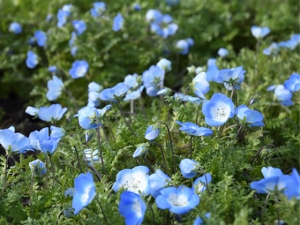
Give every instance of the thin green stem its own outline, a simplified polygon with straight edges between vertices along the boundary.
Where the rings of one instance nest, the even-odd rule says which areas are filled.
[[[64,89],[65,92],[69,97],[73,103],[77,111],[80,109],[78,107],[76,101],[74,97],[68,90]]]
[[[121,113],[121,115],[123,118],[127,126],[133,135],[136,136],[136,135],[131,127],[125,117],[123,113],[123,110],[121,105],[119,101],[117,102]]]
[[[141,96],[139,97],[139,101],[142,112],[146,119],[147,119],[147,115],[143,104]]]
[[[53,182],[53,186],[54,188],[55,178],[55,170],[54,165],[52,159],[52,155],[50,154],[48,154],[50,161],[51,166],[52,168]]]
[[[172,141],[170,132],[169,128],[167,124],[163,122],[159,122],[162,124],[166,126],[168,133],[170,145],[171,154],[173,167],[172,168],[172,174],[176,173],[175,172],[175,162],[174,153]]]
[[[109,223],[103,209],[101,204],[99,200],[97,198],[96,200],[98,203],[100,207],[100,209],[104,218],[107,223]]]
[[[98,127],[97,129],[96,127],[97,137],[98,144],[99,146],[100,158],[102,166],[102,173],[105,174],[106,170],[105,172],[105,167],[103,157],[101,142],[101,140],[100,127]]]
[[[161,151],[164,162],[165,168],[167,174],[170,175],[168,169],[165,156],[164,151],[162,147],[159,143],[154,142],[150,142],[151,144],[155,144],[155,145],[159,146],[159,147]]]
[[[73,146],[73,147],[75,150],[76,155],[78,163],[79,168],[81,173],[83,173],[80,161],[78,153],[76,146]]]
[[[34,177],[34,171],[32,171],[31,174],[31,180],[30,191],[30,195],[32,199],[33,197],[33,191]]]
[[[3,180],[2,195],[4,192],[6,187],[7,173],[8,161],[9,157],[7,154],[4,166],[4,175]]]

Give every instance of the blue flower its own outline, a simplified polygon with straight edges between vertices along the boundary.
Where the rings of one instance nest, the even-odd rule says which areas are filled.
[[[41,107],[38,112],[39,119],[44,120],[42,121],[52,122],[54,120],[60,120],[64,114],[68,109],[66,108],[61,108],[63,107],[59,104],[53,104],[48,107]]]
[[[149,125],[151,126],[148,126],[146,131],[145,134],[145,138],[150,141],[152,141],[157,138],[160,133],[160,130],[158,126],[154,125]]]
[[[45,174],[47,171],[47,170],[44,163],[41,160],[37,159],[29,163],[29,166],[33,174],[37,176],[41,176]]]
[[[118,83],[117,85],[112,88],[108,88],[101,91],[100,95],[100,99],[104,101],[109,101],[116,102],[118,98],[122,98],[126,93],[129,89],[129,88],[126,84],[122,83]]]
[[[178,25],[174,23],[171,23],[173,19],[172,18],[170,15],[166,14],[167,15],[162,15],[161,20],[158,22],[153,22],[150,24],[151,30],[151,31],[156,33],[158,35],[164,37],[162,38],[167,38],[167,37],[175,34],[178,29]]]
[[[27,150],[32,150],[30,146],[30,142],[29,138],[19,133],[15,133],[15,132],[9,129],[3,129],[5,130],[0,130],[0,143],[5,150],[6,150],[7,154],[13,153],[14,154],[19,153],[23,153]]]
[[[143,221],[146,209],[146,205],[140,195],[132,192],[130,191],[125,191],[120,195],[119,210],[120,214],[125,218],[125,224],[128,225],[140,225]]]
[[[59,78],[55,76],[53,76],[52,80],[49,80],[47,84],[48,90],[46,96],[49,101],[53,101],[57,99],[61,94],[63,90],[64,86],[63,82],[62,82],[61,78]]]
[[[106,9],[106,4],[103,2],[95,2],[93,3],[94,7],[94,8],[91,9],[90,12],[93,17],[98,17],[102,16]]]
[[[46,127],[37,132],[37,130],[30,133],[29,137],[31,148],[33,149],[42,151],[41,147],[39,143],[40,143],[45,140],[49,139],[49,131],[48,127]]]
[[[139,77],[138,74],[129,75],[131,74],[127,75],[124,79],[124,84],[125,84],[129,87],[135,89],[139,86],[139,82],[138,81]]]
[[[157,66],[151,66],[149,69],[149,70],[144,71],[142,75],[142,80],[144,85],[146,89],[146,93],[150,96],[157,96],[157,93],[159,89],[161,89],[163,84],[165,72],[164,70]]]
[[[60,138],[56,138],[50,137],[49,138],[42,140],[37,143],[38,148],[45,154],[53,154],[55,151],[57,147],[58,143],[60,140]]]
[[[87,106],[82,108],[77,112],[79,113],[75,115],[76,117],[78,116],[79,125],[84,129],[95,129],[101,126],[102,126],[102,119],[107,110],[111,109],[111,105],[106,105],[102,110]]]
[[[86,30],[86,23],[84,21],[80,20],[73,20],[73,23],[72,21],[73,26],[77,32],[79,36],[80,35]]]
[[[297,46],[299,44],[295,39],[291,39],[289,40],[280,42],[279,45],[279,47],[285,48],[287,49],[294,50]]]
[[[189,45],[187,41],[185,40],[180,40],[176,43],[176,47],[179,51],[179,53],[184,55],[188,53],[189,49]]]
[[[240,120],[245,122],[245,123],[251,127],[255,127],[256,126],[260,127],[264,126],[264,123],[262,122],[263,118],[263,115],[259,112],[258,111],[249,109],[246,105],[240,105],[235,109],[235,113]]]
[[[74,181],[75,194],[74,194],[72,202],[72,208],[76,209],[75,210],[74,213],[75,215],[79,212],[85,207],[90,204],[93,199],[96,195],[95,186],[92,174],[88,172],[89,173],[84,174],[80,174]]]
[[[57,23],[57,27],[60,28],[64,26],[67,21],[67,19],[69,16],[69,14],[65,11],[61,9],[60,8],[57,14],[57,18],[58,22]]]
[[[171,71],[172,67],[171,69],[171,63],[172,65],[171,61],[168,60],[164,58],[162,58],[156,65],[162,69],[166,72]]]
[[[132,158],[133,157],[134,158],[139,157],[143,155],[147,152],[148,152],[149,148],[149,144],[147,143],[142,143],[144,144],[140,144],[136,147],[138,147],[133,154]]]
[[[300,74],[296,73],[293,73],[289,78],[289,79],[284,82],[284,88],[292,92],[295,92],[300,90]]]
[[[294,167],[290,176],[285,176],[282,178],[281,179],[285,184],[286,182],[286,188],[284,191],[284,195],[288,197],[289,200],[293,198],[294,197],[299,200],[300,198],[300,176],[298,172]]]
[[[270,46],[263,50],[263,54],[268,56],[271,55],[276,55],[278,53],[279,49],[279,45],[274,42],[270,45]]]
[[[196,179],[193,184],[193,187],[192,187],[195,192],[199,194],[200,193],[205,191],[210,182],[211,182],[212,178],[210,173],[207,173],[202,176]]]
[[[185,132],[190,135],[197,136],[209,136],[213,134],[213,131],[211,129],[203,127],[199,127],[198,125],[191,122],[187,122],[183,123],[179,121],[177,121],[175,122],[181,126],[179,129],[180,130]]]
[[[193,224],[194,225],[205,225],[206,223],[198,216],[195,220]],[[210,218],[210,214],[212,213],[208,212],[206,214],[205,212],[205,217],[208,218]]]
[[[57,71],[57,67],[55,66],[50,66],[48,69],[48,71],[52,73],[56,73]]]
[[[18,34],[22,33],[22,28],[20,24],[16,22],[12,22],[9,27],[9,32],[13,33]]]
[[[82,77],[84,77],[87,72],[89,67],[88,63],[84,60],[77,60],[72,64],[72,68],[69,70],[69,74],[73,77],[72,78],[76,79]]]
[[[264,177],[264,179],[262,179],[259,181],[255,181],[250,184],[250,186],[251,188],[256,190],[258,192],[256,193],[265,194],[270,194],[274,192],[275,191],[280,191],[286,188],[286,179],[283,177],[288,177],[287,175],[283,175],[282,171],[278,168],[268,167],[269,168],[263,167],[261,171],[263,173]]]
[[[201,72],[193,79],[192,83],[192,87],[194,92],[197,96],[198,97],[202,99],[206,99],[204,95],[205,94],[210,90],[209,84],[207,80],[206,81],[207,76],[205,72]]]
[[[226,57],[228,54],[229,53],[227,49],[223,48],[220,48],[218,51],[218,55],[221,57]]]
[[[205,122],[210,126],[218,126],[222,125],[227,122],[228,119],[233,117],[235,113],[234,104],[231,99],[226,96],[225,95],[220,93],[217,93],[212,96],[211,100],[210,100],[206,102],[205,103],[202,108],[202,111],[205,117]]]
[[[292,94],[289,90],[285,89],[283,85],[278,85],[275,90],[274,93],[274,95],[275,99],[279,101],[279,103],[285,106],[289,106],[293,105],[293,104],[292,100],[291,102]]]
[[[38,116],[39,109],[36,108],[31,106],[28,106],[25,111],[26,113],[32,116]]]
[[[88,86],[88,105],[86,106],[95,107],[96,107],[100,105],[100,93],[103,88],[103,87],[95,82],[90,82]]]
[[[140,85],[140,88],[134,91],[130,91],[130,90],[127,92],[125,98],[122,100],[126,101],[133,100],[140,98],[142,92],[144,88],[143,84],[141,87]]]
[[[267,27],[252,26],[251,28],[251,32],[253,36],[257,39],[261,39],[265,37],[266,35],[270,33],[270,29]]]
[[[146,196],[149,195],[150,189],[148,182],[149,178],[149,168],[145,166],[137,166],[132,169],[125,169],[121,171],[119,171],[117,175],[116,181],[113,185],[112,188],[116,193],[120,188],[124,188],[129,191],[133,192],[137,194],[141,193],[141,194]]]
[[[149,177],[150,194],[154,197],[156,198],[159,194],[160,196],[160,190],[169,184],[167,183],[170,182],[171,182],[171,178],[160,170],[158,168],[153,175],[152,173]]]
[[[140,11],[141,9],[141,8],[140,4],[136,3],[135,3],[133,7],[134,10],[136,11]]]
[[[192,178],[196,176],[197,174],[197,168],[199,167],[199,163],[194,160],[185,158],[186,159],[181,160],[180,164],[179,165],[181,172],[183,176],[183,177],[188,178]]]
[[[169,209],[171,213],[182,215],[180,214],[184,214],[188,212],[194,208],[199,204],[200,200],[199,195],[195,194],[193,190],[183,185],[182,185],[177,188],[175,187],[168,187],[161,190],[160,191],[160,195],[156,198],[155,202],[156,202],[158,208],[163,209]]]
[[[223,69],[219,71],[216,75],[215,80],[215,82],[220,83],[224,83],[225,88],[229,90],[236,89],[234,90],[239,90],[240,88],[240,84],[243,82],[244,78],[245,71],[241,65],[240,67],[229,69]]]
[[[38,57],[34,52],[30,51],[28,53],[27,51],[27,56],[26,63],[27,67],[32,69],[33,68],[38,64]]]
[[[209,82],[214,81],[217,74],[219,70],[217,65],[216,64],[216,59],[212,58],[207,61],[207,67],[206,76],[207,74],[206,80]]]
[[[115,30],[115,32],[118,31],[123,28],[124,20],[121,14],[119,13],[118,12],[117,16],[114,17],[113,26],[114,27],[112,28],[114,32]]]
[[[36,32],[35,30],[34,36],[37,42],[38,46],[42,47],[46,44],[47,38],[46,33],[42,31],[38,30]]]
[[[146,21],[149,22],[154,22],[158,24],[161,22],[163,14],[162,16],[162,14],[159,10],[153,9],[151,9],[147,11],[146,16]]]
[[[50,126],[50,128],[51,132],[50,137],[55,138],[60,138],[64,136],[65,134],[65,130],[63,128],[52,126]]]

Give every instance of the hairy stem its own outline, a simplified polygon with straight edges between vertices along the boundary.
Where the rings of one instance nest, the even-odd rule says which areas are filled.
[[[97,129],[96,127],[97,137],[98,144],[99,146],[100,158],[102,166],[102,173],[105,174],[105,167],[103,157],[102,149],[101,144],[101,140],[100,127],[98,127]]]

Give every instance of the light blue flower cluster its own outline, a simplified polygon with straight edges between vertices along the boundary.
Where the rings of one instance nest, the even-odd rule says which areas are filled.
[[[103,2],[94,2],[93,4],[94,8],[91,9],[90,12],[93,17],[101,17],[104,13],[106,9],[106,4]]]
[[[263,50],[263,54],[267,55],[267,56],[271,55],[275,55],[280,51],[278,50],[283,49],[294,50],[300,43],[300,34],[293,34],[290,39],[286,41],[282,41],[278,43],[273,42],[271,45]]]

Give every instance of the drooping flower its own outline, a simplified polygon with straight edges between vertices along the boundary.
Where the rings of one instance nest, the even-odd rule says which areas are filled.
[[[190,135],[197,136],[209,136],[213,134],[213,131],[211,129],[203,127],[199,127],[198,125],[191,122],[187,122],[183,123],[179,121],[177,121],[175,122],[181,126],[179,129],[180,130],[185,132]]]
[[[215,82],[219,83],[223,83],[226,88],[226,89],[231,90],[233,89],[238,90],[240,89],[240,84],[243,82],[244,78],[245,71],[241,65],[240,67],[229,69],[223,69],[217,72],[215,79]]]
[[[46,96],[49,101],[53,101],[57,99],[61,94],[63,90],[64,86],[64,85],[61,78],[59,78],[54,75],[51,81],[50,79],[47,84],[48,90]]]
[[[284,88],[288,90],[293,93],[294,92],[299,91],[300,89],[300,74],[296,73],[293,73],[289,78],[289,79],[284,82]]]
[[[38,30],[36,32],[35,30],[34,36],[36,40],[39,47],[41,47],[45,46],[47,40],[47,36],[45,32]]]
[[[124,96],[129,89],[129,86],[124,83],[119,83],[112,88],[108,88],[101,91],[100,95],[100,99],[104,101],[110,101],[115,102],[120,98],[124,97]]]
[[[3,129],[5,130],[0,130],[0,143],[5,150],[6,150],[7,154],[13,153],[14,154],[19,153],[23,153],[27,150],[31,150],[29,138],[20,133],[16,133],[10,129]]]
[[[131,169],[125,169],[121,171],[119,171],[117,175],[116,181],[113,185],[112,188],[116,193],[120,188],[124,188],[129,191],[133,192],[137,194],[141,193],[141,194],[146,196],[149,195],[150,189],[148,182],[149,178],[149,168],[145,166],[138,166]]]
[[[12,22],[9,27],[9,32],[16,34],[18,34],[22,33],[22,28],[20,24],[16,22]]]
[[[257,39],[261,39],[263,38],[270,33],[270,29],[267,27],[252,26],[251,28],[251,32],[253,36]]]
[[[228,119],[233,117],[235,113],[234,104],[231,99],[226,96],[225,95],[220,93],[215,93],[209,101],[205,102],[203,106],[202,111],[205,117],[205,122],[210,126],[218,126],[222,125],[227,122]]]
[[[74,181],[74,185],[75,191],[74,196],[73,194],[72,206],[75,210],[74,213],[75,215],[80,212],[83,208],[90,204],[96,194],[95,186],[92,174],[88,172],[89,173],[84,174],[80,174]]]
[[[251,127],[255,127],[256,126],[260,127],[264,126],[263,119],[263,115],[259,112],[258,111],[249,109],[246,105],[241,105],[236,108],[235,113],[240,120],[245,122],[245,123]]]
[[[76,115],[73,117],[77,117],[78,116],[79,125],[84,129],[86,129],[90,130],[91,129],[95,129],[101,126],[102,126],[102,118],[108,109],[109,110],[111,107],[111,105],[106,105],[102,110],[87,106],[80,109]]]
[[[148,152],[149,148],[149,144],[147,143],[143,143],[136,146],[138,147],[133,154],[132,158],[133,157],[134,158],[139,157],[143,155],[147,152]]]
[[[197,174],[197,168],[199,167],[199,163],[194,160],[185,158],[186,159],[181,160],[180,164],[179,165],[181,172],[183,176],[183,177],[188,178],[192,178],[196,176]]]
[[[42,121],[52,122],[54,120],[60,120],[65,113],[68,109],[66,108],[61,108],[63,107],[59,104],[53,104],[48,107],[41,107],[38,112],[39,119],[44,120]]]
[[[194,92],[197,96],[198,97],[202,99],[206,99],[204,95],[205,94],[209,91],[210,88],[209,85],[208,81],[206,80],[207,76],[205,72],[200,72],[193,80],[191,85],[193,89]]]
[[[142,75],[142,80],[144,85],[146,89],[146,93],[150,96],[157,96],[157,92],[161,89],[163,84],[165,72],[164,70],[157,66],[151,66],[148,70],[144,71]]]
[[[154,197],[156,198],[159,194],[160,196],[160,190],[169,184],[167,183],[171,181],[171,178],[160,170],[161,169],[157,169],[153,175],[152,173],[149,177],[150,194]]]
[[[66,131],[62,128],[54,126],[50,126],[50,128],[51,132],[50,137],[55,138],[60,138],[64,136]]]
[[[274,98],[281,104],[285,106],[289,106],[293,105],[293,102],[291,101],[292,97],[292,93],[289,90],[285,89],[283,85],[278,85],[275,89],[274,94]]]
[[[180,54],[186,55],[188,53],[189,49],[189,45],[187,41],[185,40],[179,40],[176,44],[176,48],[178,49]]]
[[[103,2],[94,2],[93,4],[94,8],[91,9],[90,12],[93,17],[98,17],[102,16],[106,9],[106,4]]]
[[[29,163],[29,165],[30,169],[35,176],[40,176],[44,175],[47,171],[47,170],[44,163],[41,160],[37,159]]]
[[[227,49],[223,48],[220,48],[218,51],[218,55],[221,57],[226,57],[228,54],[229,53]]]
[[[86,23],[84,21],[80,20],[73,20],[72,25],[73,23],[73,26],[75,29],[78,35],[81,35],[86,29]]]
[[[180,214],[184,214],[188,212],[194,208],[199,204],[200,200],[199,195],[195,194],[193,190],[183,185],[182,185],[177,188],[175,187],[170,187],[164,188],[160,190],[160,195],[156,198],[155,202],[156,202],[158,208],[163,209],[169,209],[171,213],[182,215]]]
[[[125,191],[120,195],[119,210],[120,214],[125,218],[125,224],[128,225],[140,225],[143,221],[146,209],[146,205],[140,195],[132,192],[130,191]]]
[[[77,60],[72,64],[72,68],[69,70],[69,74],[73,77],[72,78],[76,79],[77,78],[84,77],[87,72],[89,67],[88,63],[84,60]]]
[[[210,173],[207,173],[202,176],[196,179],[193,184],[193,187],[192,187],[195,192],[199,194],[200,193],[205,191],[210,182],[211,182],[212,178]]]
[[[152,141],[157,138],[160,133],[160,129],[159,127],[154,125],[149,125],[151,126],[148,126],[146,131],[145,134],[145,138],[150,141]]]
[[[38,57],[34,52],[30,51],[28,53],[27,51],[27,56],[26,63],[27,67],[33,69],[38,63]]]
[[[118,13],[117,16],[114,17],[113,26],[113,31],[117,32],[118,31],[122,29],[124,24],[124,20],[121,14],[122,13]]]
[[[86,106],[95,107],[96,107],[100,105],[100,93],[103,88],[103,87],[95,82],[90,82],[88,86],[88,105]]]

